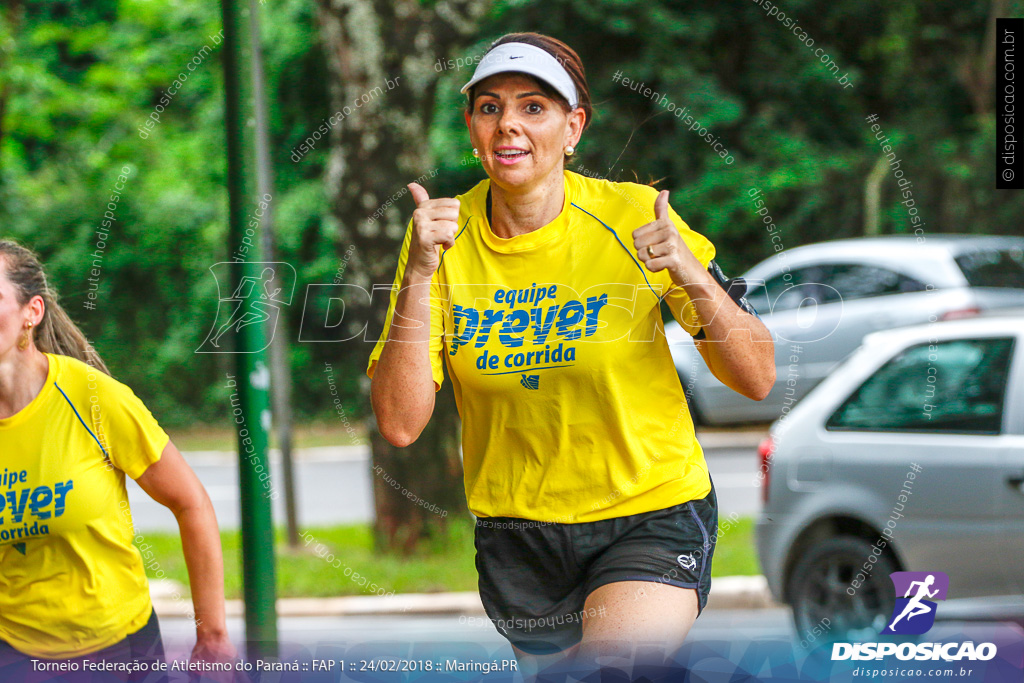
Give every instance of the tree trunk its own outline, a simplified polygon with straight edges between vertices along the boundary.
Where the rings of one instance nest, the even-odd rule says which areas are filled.
[[[471,40],[490,3],[471,0],[445,0],[430,4],[412,0],[317,0],[318,19],[331,77],[328,85],[336,124],[324,123],[330,130],[330,153],[326,175],[331,211],[340,226],[339,254],[352,248],[348,282],[371,290],[374,283],[390,285],[394,279],[397,259],[413,205],[407,193],[377,221],[366,220],[409,182],[436,167],[429,153],[427,135],[431,125],[439,71],[433,67],[439,59]],[[406,449],[396,449],[380,436],[372,419],[370,424],[376,516],[375,539],[379,551],[412,552],[431,529],[430,521],[440,521],[442,530],[447,517],[466,513],[457,418],[450,380],[438,394],[432,419],[418,440]],[[377,294],[369,303],[345,300],[345,320],[355,321],[355,331],[369,319],[368,331],[381,331],[389,298]],[[364,368],[373,345],[357,339],[337,345],[339,352],[354,355],[358,367]],[[364,401],[368,402],[368,382],[364,382]]]
[[[989,7],[990,11],[986,24],[986,31],[976,54],[970,53],[960,56],[957,77],[961,84],[969,94],[975,115],[984,116],[990,114],[995,108],[995,73],[997,36],[996,35],[996,18],[1012,16],[1006,0],[991,0]]]
[[[865,180],[864,199],[864,237],[876,236],[880,234],[880,211],[882,183],[888,174],[888,164],[885,156],[879,156],[875,164]]]

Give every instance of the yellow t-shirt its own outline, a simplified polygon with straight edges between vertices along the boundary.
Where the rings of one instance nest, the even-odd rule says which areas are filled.
[[[169,438],[131,389],[100,371],[70,357],[48,354],[49,368],[46,382],[39,394],[21,412],[0,421],[0,639],[27,655],[49,658],[77,657],[106,648],[144,627],[153,607],[142,558],[132,541],[135,535],[125,485],[125,473],[136,480],[153,463],[158,462]]]
[[[691,335],[698,334],[696,313],[683,288],[675,286],[667,270],[650,273],[636,257],[631,232],[654,219],[655,188],[643,185],[591,178],[565,170],[565,203],[557,219],[535,231],[507,239],[496,236],[489,226],[486,208],[489,178],[461,196],[460,226],[452,249],[445,250],[431,285],[430,356],[436,391],[443,381],[442,358],[447,362],[461,419],[465,489],[470,510],[477,517],[506,516],[561,523],[587,522],[660,509],[703,497],[710,491],[710,480],[664,332],[659,306],[662,296],[679,322]],[[385,328],[370,357],[367,373],[371,378],[388,335],[413,233],[411,220],[402,247]],[[716,252],[711,242],[688,227],[673,209],[669,213],[686,243],[705,268]]]

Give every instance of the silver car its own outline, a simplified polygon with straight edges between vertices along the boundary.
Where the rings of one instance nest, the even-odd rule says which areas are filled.
[[[776,599],[791,605],[798,633],[805,639],[825,622],[835,639],[874,638],[885,626],[895,601],[889,574],[894,571],[942,571],[950,576],[950,599],[1022,594],[1024,587],[1024,314],[1016,312],[872,333],[841,366],[776,423],[760,449],[763,510],[757,523],[757,546],[762,570]]]
[[[666,334],[681,381],[691,401],[691,412],[697,422],[714,425],[775,419],[816,385],[872,331],[972,315],[985,310],[1024,305],[1024,237],[949,235],[928,236],[922,241],[911,235],[838,240],[803,246],[780,252],[752,268],[742,276],[749,286],[748,299],[776,339],[776,386],[763,401],[753,401],[730,389],[712,375],[694,347],[691,337],[672,319],[666,325]],[[785,371],[795,347],[800,357],[801,372],[794,382]]]

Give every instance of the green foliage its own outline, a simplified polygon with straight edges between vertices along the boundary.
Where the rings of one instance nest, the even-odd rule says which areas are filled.
[[[125,0],[121,2],[40,2],[3,14],[0,38],[7,47],[0,63],[7,100],[0,151],[0,234],[16,238],[39,252],[65,307],[106,359],[115,376],[133,387],[164,425],[223,420],[228,402],[223,373],[231,369],[229,356],[194,354],[213,324],[218,294],[209,266],[228,258],[222,77],[219,49],[220,18],[216,3],[159,4]],[[275,158],[278,259],[297,265],[300,281],[284,333],[297,340],[305,282],[322,282],[322,263],[336,261],[335,246],[321,228],[327,207],[319,178],[322,156],[314,152],[300,167],[287,159],[291,144],[317,125],[313,122],[327,111],[325,88],[306,88],[308,82],[324,83],[325,71],[310,4],[301,0],[274,4],[275,20],[265,20],[265,57],[269,95],[276,102],[271,123]],[[296,378],[297,414],[301,418],[327,410],[320,370],[308,350],[295,345],[291,359]],[[114,220],[98,235],[109,202],[114,201]],[[85,308],[91,277],[96,293],[95,309]],[[123,167],[129,172],[118,193],[114,188]],[[339,376],[350,376],[350,363],[338,362]],[[150,129],[143,125],[151,116],[159,120]]]
[[[947,0],[870,3],[791,0],[784,9],[815,42],[812,49],[755,2],[686,4],[627,0],[529,0],[493,4],[487,30],[450,57],[479,55],[502,32],[537,29],[568,42],[584,59],[595,105],[594,123],[584,136],[575,164],[617,180],[660,181],[683,219],[715,243],[720,264],[732,276],[775,252],[746,192],[759,187],[787,248],[814,241],[863,234],[864,180],[882,153],[865,118],[875,113],[902,161],[930,232],[1019,233],[1024,194],[994,191],[994,115],[971,92],[986,90],[982,50],[990,5]],[[64,302],[111,366],[168,426],[223,419],[227,405],[223,379],[231,357],[194,353],[212,325],[218,291],[208,267],[227,258],[222,73],[216,37],[221,22],[216,3],[157,3],[141,0],[42,0],[6,3],[0,15],[0,230],[39,251]],[[312,1],[282,0],[261,6],[275,182],[277,258],[297,267],[296,297],[279,332],[296,341],[306,285],[331,282],[346,245],[328,217],[323,181],[326,141],[296,163],[288,156],[328,115],[328,77]],[[434,124],[427,137],[441,172],[429,181],[431,196],[462,194],[485,176],[470,154],[459,89],[472,72],[465,68],[440,73]],[[347,355],[331,344],[293,344],[291,351],[297,417],[333,417],[322,370],[330,360],[349,416],[366,414],[358,386],[369,349],[360,343]],[[882,233],[912,231],[891,174],[882,182]],[[89,281],[101,222],[123,166],[127,172],[94,283]],[[730,165],[668,109],[681,106],[712,133],[735,160]],[[616,71],[666,96],[666,106],[611,80]],[[813,52],[820,47],[841,69],[834,76]],[[91,285],[97,289],[96,310],[83,307]],[[405,197],[389,210],[408,216],[411,204]],[[1020,16],[1020,0],[1008,3],[1006,16]],[[193,71],[187,67],[206,45],[210,48]],[[855,85],[844,89],[836,79],[845,72]],[[155,113],[160,121],[147,130],[144,122]]]

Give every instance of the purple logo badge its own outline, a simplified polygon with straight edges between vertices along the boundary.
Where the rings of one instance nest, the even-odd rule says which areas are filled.
[[[946,600],[949,583],[948,575],[942,572],[909,572],[895,572],[889,575],[895,587],[896,602],[890,622],[881,634],[899,634],[914,635],[926,633],[934,624],[937,606],[935,600]]]

